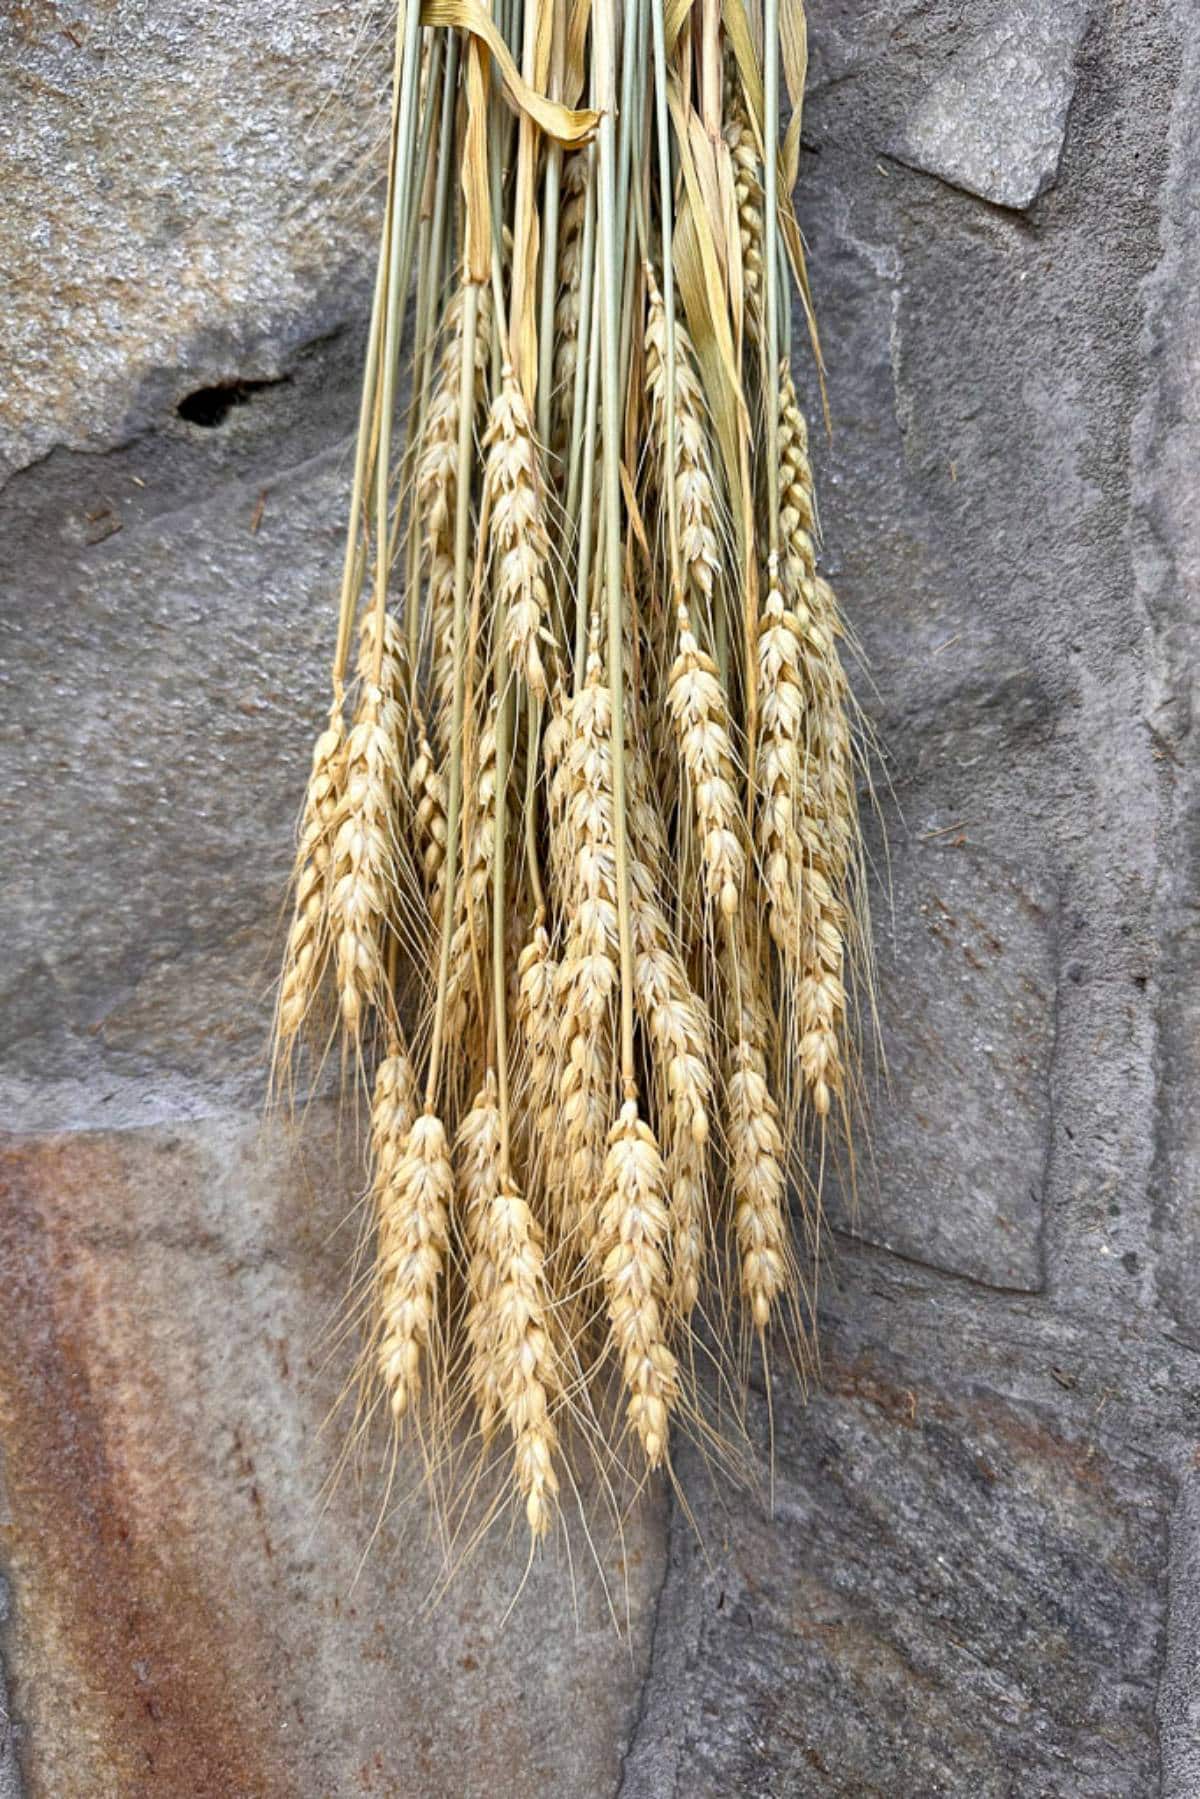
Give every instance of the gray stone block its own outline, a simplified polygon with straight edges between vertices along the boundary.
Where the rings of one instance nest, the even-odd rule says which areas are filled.
[[[1067,1],[1050,9],[1029,0],[1017,0],[991,9],[995,16],[977,28],[971,18],[944,60],[934,66],[924,93],[912,108],[893,151],[900,159],[1001,207],[1026,210],[1056,178],[1075,81],[1075,60],[1087,13],[1087,0]]]

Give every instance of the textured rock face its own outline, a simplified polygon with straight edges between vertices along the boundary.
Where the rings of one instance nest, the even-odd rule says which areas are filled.
[[[344,1295],[351,1166],[320,1104],[297,1148],[259,1113],[279,893],[327,655],[374,218],[357,170],[379,127],[376,25],[318,0],[135,7],[29,0],[1,22],[5,378],[0,383],[4,776],[4,1195],[0,1203],[0,1648],[0,1795],[458,1794],[1143,1796],[1200,1792],[1200,1215],[1196,791],[1191,658],[1200,581],[1197,190],[1200,27],[1185,0],[1148,8],[936,0],[815,0],[801,195],[836,432],[815,440],[829,568],[872,663],[859,689],[887,752],[874,892],[886,1074],[871,1071],[871,1154],[832,1200],[833,1256],[823,1287],[824,1371],[805,1407],[782,1366],[773,1375],[774,1510],[712,1489],[693,1449],[678,1456],[703,1543],[666,1492],[601,1563],[629,1635],[618,1641],[597,1579],[549,1557],[501,1623],[525,1570],[521,1544],[497,1540],[432,1612],[421,1531],[391,1519],[356,1582],[378,1489],[345,1478],[322,1503],[335,1449],[320,1427],[347,1370],[329,1326]],[[765,1449],[770,1430],[761,1384],[748,1422]]]

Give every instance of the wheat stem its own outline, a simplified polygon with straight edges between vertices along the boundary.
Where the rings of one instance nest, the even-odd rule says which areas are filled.
[[[764,0],[764,128],[765,150],[764,186],[766,351],[766,368],[773,374],[779,364],[778,164],[779,72],[779,0]],[[774,577],[779,551],[779,517],[778,450],[779,396],[770,381],[764,397],[767,429],[768,543],[770,575]]]
[[[396,58],[402,68],[394,177],[389,192],[389,259],[380,391],[380,423],[376,467],[376,566],[374,603],[381,625],[386,607],[389,557],[389,541],[387,527],[391,436],[400,348],[407,302],[408,276],[407,262],[411,254],[407,228],[409,212],[413,210],[413,147],[415,139],[420,38],[420,0],[407,0],[407,10],[398,7]],[[382,632],[377,643],[377,656],[383,656]],[[377,662],[375,680],[380,676]]]
[[[620,1002],[621,1073],[627,1097],[635,1092],[633,961],[630,904],[626,803],[621,536],[619,357],[617,199],[615,188],[615,0],[601,0],[593,14],[597,89],[601,107],[599,130],[600,230],[604,522],[605,526],[604,565],[607,599],[608,639],[608,678],[613,706],[612,751],[615,869],[617,895],[621,993]]]

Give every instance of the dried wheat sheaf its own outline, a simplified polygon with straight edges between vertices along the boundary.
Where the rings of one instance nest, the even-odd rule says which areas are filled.
[[[711,1448],[734,1434],[750,1358],[778,1336],[802,1374],[810,1362],[812,1272],[820,1246],[820,1183],[830,1153],[852,1161],[853,989],[870,975],[857,795],[863,744],[843,666],[844,627],[819,562],[808,432],[791,375],[793,292],[818,384],[822,376],[793,196],[807,44],[802,0],[622,0],[399,0],[384,229],[369,338],[332,684],[305,798],[275,1032],[275,1080],[291,1090],[303,1049],[319,1062],[337,1039],[350,1083],[372,1082],[367,1253],[353,1303],[361,1331],[358,1413],[414,1437],[445,1520],[480,1490],[484,1463],[508,1469],[491,1509],[516,1501],[536,1543],[592,1462],[606,1491],[671,1464],[672,1437],[689,1429]]]

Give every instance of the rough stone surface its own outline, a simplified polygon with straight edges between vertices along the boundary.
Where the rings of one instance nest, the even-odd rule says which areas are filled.
[[[422,1794],[1018,1796],[1191,1799],[1200,1788],[1200,1050],[1194,646],[1200,582],[1200,267],[1194,221],[1200,28],[1185,0],[1150,8],[919,0],[811,0],[812,73],[799,201],[829,371],[834,437],[814,433],[829,568],[870,657],[859,688],[884,748],[873,892],[888,1086],[876,1076],[856,1212],[842,1192],[821,1299],[824,1368],[805,1407],[782,1366],[751,1403],[751,1435],[775,1443],[774,1507],[712,1487],[694,1449],[678,1465],[701,1537],[665,1491],[603,1569],[630,1609],[624,1643],[608,1623],[598,1578],[550,1558],[501,1622],[524,1571],[520,1544],[497,1540],[432,1612],[420,1530],[392,1516],[356,1584],[375,1488],[344,1481],[321,1509],[334,1451],[319,1427],[347,1369],[327,1330],[345,1286],[347,1166],[318,1103],[300,1157],[259,1111],[278,895],[326,658],[371,247],[370,197],[345,178],[376,130],[369,52],[329,106],[363,16],[310,2],[123,7],[27,0],[6,13],[0,156],[20,158],[0,223],[6,302],[3,674],[5,994],[0,1093],[11,1139],[0,1211],[0,1568],[10,1599],[0,1631],[14,1735],[0,1727],[0,1796],[12,1799],[15,1743],[27,1796]],[[264,380],[208,430],[175,412],[198,386]]]
[[[178,398],[211,381],[275,377],[298,343],[344,317],[343,280],[361,290],[374,266],[364,248],[363,158],[386,125],[386,84],[379,82],[381,46],[369,7],[325,9],[318,0],[218,0],[208,5],[82,0],[68,10],[51,0],[15,0],[0,20],[0,171],[7,200],[2,236],[6,277],[5,348],[10,370],[0,397],[0,472],[23,466],[62,444],[96,451],[155,427]]]
[[[1058,168],[1075,81],[1074,61],[1087,10],[1086,0],[1047,8],[1034,0],[995,7],[997,16],[978,30],[969,23],[953,39],[943,62],[934,66],[928,89],[909,117],[894,153],[903,161],[1003,207],[1024,210],[1053,182]]]
[[[886,1248],[995,1286],[1035,1290],[1042,1286],[1041,1201],[1050,1142],[1050,1073],[1057,977],[1055,892],[1029,870],[973,846],[963,820],[922,832],[911,821],[890,855],[888,888],[875,920],[879,1045],[865,1094],[870,1130],[853,1184],[842,1182],[831,1216],[837,1224]]]

